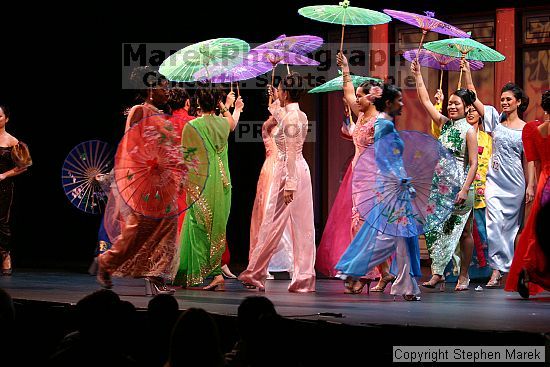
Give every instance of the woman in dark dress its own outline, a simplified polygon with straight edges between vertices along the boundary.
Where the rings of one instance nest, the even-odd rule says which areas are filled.
[[[5,128],[10,116],[9,109],[4,105],[0,105],[0,251],[2,263],[2,275],[12,275],[11,256],[11,230],[10,225],[11,215],[11,208],[13,199],[14,185],[12,177],[18,175],[27,170],[27,167],[31,165],[31,161],[27,146],[8,133]]]

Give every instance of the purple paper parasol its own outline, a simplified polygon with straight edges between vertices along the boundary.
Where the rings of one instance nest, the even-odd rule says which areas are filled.
[[[416,59],[417,59],[420,65],[426,67],[441,70],[440,79],[440,83],[439,90],[442,86],[443,70],[452,71],[460,71],[461,69],[460,64],[462,59],[433,52],[425,49],[417,50],[416,49],[407,51],[402,56],[407,60],[411,62]],[[484,66],[483,62],[475,60],[469,60],[470,67],[472,71],[476,71],[482,69]]]
[[[271,70],[273,66],[270,62],[256,61],[246,58],[239,64],[229,69],[225,66],[221,65],[217,65],[209,68],[207,73],[205,68],[200,70],[195,74],[196,80],[204,81],[209,80],[213,83],[231,83],[254,78]]]
[[[417,49],[406,51],[402,56],[407,60],[411,62],[418,57],[418,61],[421,66],[436,69],[450,71],[460,71],[460,65],[461,59],[432,52],[428,50],[421,49],[419,53]],[[470,68],[473,72],[482,69],[484,66],[483,62],[475,60],[469,60]]]
[[[269,62],[274,66],[278,64],[301,65],[316,66],[320,64],[318,61],[314,60],[302,55],[295,53],[287,51],[274,49],[259,49],[255,48],[250,51],[249,55],[249,59],[255,62]]]
[[[299,65],[316,66],[320,64],[318,61],[314,60],[302,55],[287,51],[274,49],[259,49],[255,48],[249,52],[249,58],[254,62],[268,62],[272,64],[272,78],[271,85],[275,84],[274,83],[275,69],[278,64]],[[271,104],[271,96],[268,103]]]
[[[422,36],[420,41],[418,50],[420,51],[426,34],[430,31],[435,31],[433,32],[444,34],[455,37],[470,38],[470,34],[461,30],[458,28],[434,18],[435,12],[425,11],[425,15],[421,15],[414,13],[385,9],[384,12],[394,18],[402,21],[406,23],[417,27],[422,30]]]
[[[435,12],[425,11],[425,15],[421,15],[414,13],[385,9],[382,11],[394,18],[402,21],[408,24],[421,28],[424,34],[430,31],[455,37],[470,38],[469,34],[456,27],[434,18]]]
[[[319,37],[315,36],[308,35],[296,36],[287,36],[283,34],[275,40],[268,42],[256,47],[255,49],[272,49],[286,51],[302,55],[305,55],[319,48],[323,43],[323,39]]]

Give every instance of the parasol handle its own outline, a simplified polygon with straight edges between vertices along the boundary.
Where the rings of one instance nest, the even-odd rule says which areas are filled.
[[[345,9],[344,8],[344,13],[342,23],[341,39],[340,46],[340,54],[341,52],[343,56],[343,44],[345,31],[346,13]]]
[[[417,62],[418,62],[419,56],[419,54],[421,50],[425,36],[427,33],[427,31],[423,29],[422,32],[422,34],[419,46],[416,57]]]
[[[442,90],[443,73],[444,72],[442,68],[440,71],[441,72],[440,77],[439,89]]]
[[[458,85],[457,89],[460,89],[461,87],[461,81],[463,70],[461,67],[460,72],[459,78]],[[465,58],[466,54],[462,53],[461,60],[465,60]]]
[[[234,82],[236,83],[237,91],[237,98],[241,97],[239,87],[239,81]],[[240,111],[243,112],[244,112],[244,108]]]
[[[230,92],[233,93],[233,83],[231,80],[230,85]],[[231,107],[234,107],[234,101],[231,105]]]
[[[275,70],[276,64],[273,64],[272,75],[271,81],[271,85],[274,89],[274,87]],[[269,107],[272,103],[272,97],[270,93],[268,105]]]

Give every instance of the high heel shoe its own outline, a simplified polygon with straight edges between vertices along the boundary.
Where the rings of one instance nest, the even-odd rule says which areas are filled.
[[[152,296],[160,294],[166,294],[171,295],[175,293],[175,289],[168,288],[162,279],[153,277],[144,277],[145,283],[145,290],[147,296]]]
[[[384,275],[386,276],[381,277],[377,285],[371,288],[370,287],[370,291],[377,292],[384,292],[385,289],[388,283],[393,282],[396,278],[395,276],[391,274]]]
[[[217,277],[208,285],[202,288],[203,290],[212,291],[225,291],[225,281],[222,275],[219,278]]]
[[[351,277],[350,278],[349,276],[344,279],[344,285],[345,289],[344,293],[349,294],[354,294],[354,286],[356,281]]]
[[[529,292],[529,278],[528,273],[526,269],[522,269],[519,275],[517,285],[517,290],[521,297],[525,299],[528,299],[530,295]]]
[[[224,264],[221,268],[222,273],[225,278],[234,279],[235,279],[238,277],[232,273],[228,267],[227,263],[225,266]]]
[[[495,274],[494,271],[489,281],[487,282],[486,287],[487,288],[497,288],[501,286],[501,279],[503,278],[503,274],[498,271],[497,269],[496,273],[497,271],[498,276],[495,277],[494,274]]]
[[[468,278],[463,282],[462,283],[459,276],[459,278],[457,284],[455,288],[455,291],[465,291],[469,290],[469,285],[470,279]]]
[[[109,289],[111,289],[113,286],[111,275],[106,271],[99,267],[97,272],[96,279],[102,288]]]
[[[353,287],[353,294],[361,294],[365,286],[367,286],[367,294],[370,294],[370,285],[372,281],[372,279],[370,279],[360,278],[358,282],[355,282],[355,283]]]
[[[445,288],[445,277],[442,276],[437,274],[434,274],[430,280],[421,284],[422,286],[427,288],[434,289],[439,284],[440,291],[444,292]]]
[[[404,300],[407,301],[419,301],[422,299],[418,296],[414,295],[403,295]]]

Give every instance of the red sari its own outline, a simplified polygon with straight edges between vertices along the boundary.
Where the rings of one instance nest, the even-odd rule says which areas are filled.
[[[517,285],[519,274],[524,267],[527,270],[529,278],[529,294],[534,295],[545,290],[550,290],[550,272],[548,260],[540,246],[549,246],[550,244],[542,244],[537,241],[535,229],[537,216],[541,208],[541,201],[544,187],[550,175],[550,138],[547,136],[542,136],[538,127],[539,123],[535,121],[526,124],[523,130],[522,137],[526,159],[529,161],[540,161],[541,165],[541,172],[538,181],[537,189],[532,208],[525,226],[520,236],[506,284],[505,291],[517,291]]]

